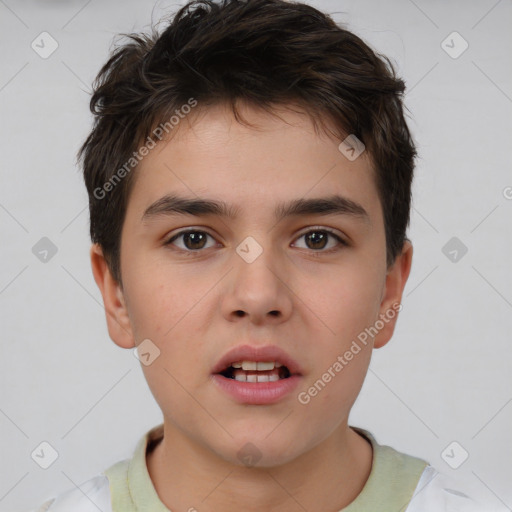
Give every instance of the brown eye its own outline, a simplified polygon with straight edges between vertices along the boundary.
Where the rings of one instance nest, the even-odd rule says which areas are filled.
[[[305,235],[306,244],[313,249],[324,249],[328,241],[329,235],[324,232],[313,231]]]
[[[179,233],[173,236],[170,240],[166,242],[166,245],[177,245],[181,249],[187,251],[197,251],[205,248],[208,238],[213,238],[207,233],[203,231],[195,230],[187,230]],[[182,245],[178,244],[174,244],[174,240],[181,239],[182,241]]]
[[[316,230],[311,230],[301,235],[298,239],[304,238],[305,242],[306,248],[321,252],[325,249],[331,249],[336,247],[336,245],[340,245],[347,246],[346,242],[340,237],[334,233],[328,230],[322,229],[314,229]],[[334,240],[339,243],[327,247],[330,239]]]

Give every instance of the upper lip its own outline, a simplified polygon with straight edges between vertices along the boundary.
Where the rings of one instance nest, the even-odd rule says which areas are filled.
[[[270,345],[259,347],[245,344],[237,346],[233,348],[223,355],[214,367],[212,373],[216,374],[222,372],[234,362],[244,361],[277,362],[287,367],[291,375],[298,374],[302,374],[302,370],[299,364],[288,354],[282,349],[275,345]]]

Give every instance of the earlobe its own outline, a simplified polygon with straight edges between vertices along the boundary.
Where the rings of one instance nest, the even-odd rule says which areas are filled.
[[[120,285],[113,277],[103,254],[101,247],[97,244],[93,244],[90,250],[91,265],[95,281],[99,288],[103,298],[107,323],[108,331],[111,338],[117,345],[123,348],[131,348],[135,347],[134,339],[123,293]]]
[[[410,241],[406,239],[401,252],[396,258],[392,266],[388,269],[379,314],[380,325],[382,327],[374,338],[374,348],[380,348],[386,344],[392,337],[400,310],[402,309],[401,302],[404,289],[411,270],[412,262],[413,248]]]

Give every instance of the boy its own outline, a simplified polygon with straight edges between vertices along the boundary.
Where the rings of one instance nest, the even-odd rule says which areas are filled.
[[[447,480],[427,462],[379,444],[369,431],[348,425],[348,416],[364,381],[373,348],[383,347],[392,336],[411,265],[412,245],[406,238],[415,152],[400,100],[405,87],[388,61],[376,55],[364,42],[309,5],[281,0],[204,0],[183,6],[160,36],[131,35],[131,41],[117,50],[99,73],[90,106],[96,117],[94,127],[80,151],[90,202],[91,260],[94,277],[102,293],[110,338],[122,348],[136,348],[148,384],[163,413],[164,421],[141,438],[132,459],[118,462],[82,486],[42,505],[41,510],[60,511],[278,511],[372,512],[483,511],[470,497],[447,486]]]

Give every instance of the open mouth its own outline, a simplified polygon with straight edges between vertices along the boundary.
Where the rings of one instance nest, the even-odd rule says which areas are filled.
[[[213,369],[213,381],[220,390],[238,403],[246,405],[266,405],[275,404],[287,397],[299,386],[303,373],[302,367],[282,350],[275,346],[262,349],[255,349],[248,346],[242,346],[226,353]]]
[[[241,382],[251,382],[255,383],[262,382],[275,382],[280,380],[289,378],[292,375],[287,367],[278,363],[270,362],[265,362],[242,361],[233,363],[219,374],[223,376],[223,377]]]

